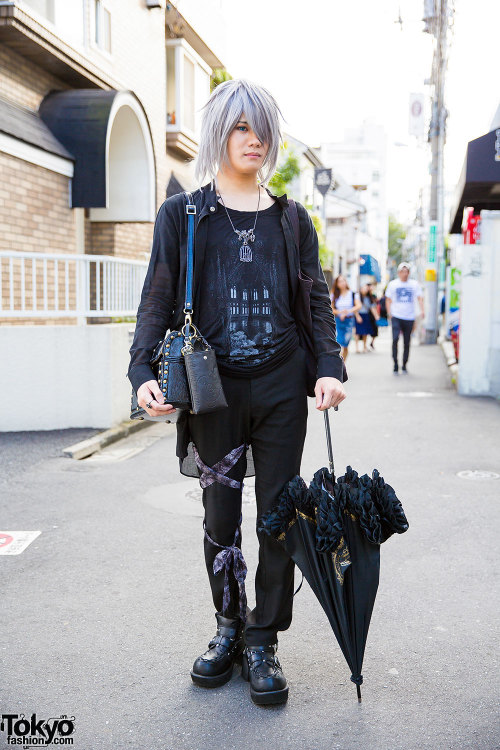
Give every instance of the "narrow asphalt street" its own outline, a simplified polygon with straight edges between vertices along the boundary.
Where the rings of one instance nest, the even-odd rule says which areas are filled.
[[[498,723],[498,528],[500,480],[462,472],[500,472],[500,404],[488,398],[460,398],[451,386],[441,348],[413,345],[408,375],[393,376],[388,331],[383,332],[373,352],[348,356],[348,397],[330,420],[337,474],[350,463],[360,474],[378,468],[400,497],[411,527],[405,535],[391,537],[381,548],[381,577],[364,659],[363,703],[358,705],[350,674],[326,618],[306,582],[294,600],[294,618],[290,629],[280,634],[278,654],[289,684],[289,700],[283,707],[255,707],[237,666],[230,683],[211,691],[194,686],[188,671],[215,632],[215,619],[203,557],[202,505],[199,482],[180,475],[175,454],[175,425],[156,425],[79,462],[61,455],[62,449],[96,430],[0,434],[0,501],[2,530],[38,530],[42,532],[21,554],[0,556],[2,600],[0,701],[2,712],[48,717],[75,716],[75,750],[253,750],[257,747],[306,750],[491,750],[500,746]],[[301,473],[308,483],[316,469],[328,463],[323,415],[309,398],[308,432]],[[248,566],[247,587],[249,606],[254,606],[254,574],[257,561],[256,512],[250,478],[244,488],[243,553]]]

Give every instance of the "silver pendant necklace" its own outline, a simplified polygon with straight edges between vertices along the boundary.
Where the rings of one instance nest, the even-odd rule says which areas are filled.
[[[239,260],[245,262],[252,262],[252,249],[249,243],[255,241],[255,234],[254,234],[259,210],[260,200],[260,187],[259,189],[258,205],[253,228],[248,230],[238,230],[235,228],[224,202],[222,196],[218,194],[226,211],[229,220],[234,231],[237,235],[239,240],[243,243],[239,249]]]

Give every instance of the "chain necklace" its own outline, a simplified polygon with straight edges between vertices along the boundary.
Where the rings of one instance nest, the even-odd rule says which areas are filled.
[[[259,209],[261,192],[259,187],[258,205],[253,228],[249,230],[238,230],[235,228],[224,202],[222,196],[218,194],[226,211],[229,220],[234,232],[238,235],[238,239],[243,243],[240,247],[239,252],[239,260],[245,262],[252,262],[252,249],[249,243],[254,242],[255,238],[254,230],[255,231]]]

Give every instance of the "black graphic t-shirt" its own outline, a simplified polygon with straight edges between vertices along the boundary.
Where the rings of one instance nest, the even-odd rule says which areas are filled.
[[[284,361],[299,344],[295,320],[290,309],[286,248],[281,223],[281,208],[278,203],[259,211],[255,232],[255,242],[250,242],[252,261],[240,261],[240,248],[243,244],[233,230],[224,206],[219,201],[216,213],[210,214],[207,243],[204,261],[199,321],[203,321],[202,334],[215,351],[219,368],[222,373],[244,377],[263,374]],[[227,208],[236,230],[252,230],[255,219],[255,211],[243,211]]]

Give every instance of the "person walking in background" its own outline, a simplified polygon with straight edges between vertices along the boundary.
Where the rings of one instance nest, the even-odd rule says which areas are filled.
[[[359,295],[351,290],[344,276],[338,275],[330,291],[333,312],[336,317],[337,335],[337,340],[342,348],[342,354],[344,361],[347,359],[349,343],[352,337],[354,326],[354,316],[361,307]]]
[[[379,316],[378,325],[380,327],[387,327],[388,325],[387,315],[386,298],[386,293],[387,285],[383,291],[381,297],[377,300],[377,304]]]
[[[361,340],[363,343],[363,352],[368,352],[367,341],[367,335],[373,335],[372,323],[370,318],[370,314],[373,303],[371,293],[367,284],[363,284],[360,289],[359,295],[361,306],[356,317],[356,352],[359,353],[359,344]]]
[[[378,335],[378,329],[377,324],[379,317],[377,306],[377,298],[376,294],[373,289],[373,284],[369,282],[367,284],[368,289],[371,299],[372,303],[370,308],[369,315],[372,330],[370,335],[372,339],[370,343],[370,347],[373,351],[375,348],[374,343],[375,339]]]
[[[392,323],[392,353],[394,365],[394,373],[398,373],[399,369],[398,362],[398,342],[401,332],[404,340],[402,371],[407,374],[407,364],[409,357],[411,333],[414,327],[416,314],[416,301],[419,303],[421,316],[424,317],[424,310],[422,290],[417,281],[409,278],[410,272],[410,263],[403,262],[398,265],[398,279],[394,279],[388,284],[386,292],[386,300],[387,314]]]

